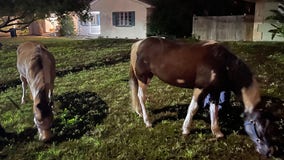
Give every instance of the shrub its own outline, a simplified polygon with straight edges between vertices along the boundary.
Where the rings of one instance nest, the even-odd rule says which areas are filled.
[[[61,36],[70,36],[75,35],[74,28],[74,23],[71,16],[67,15],[65,15],[60,18],[59,19],[61,28],[60,28],[59,32]]]

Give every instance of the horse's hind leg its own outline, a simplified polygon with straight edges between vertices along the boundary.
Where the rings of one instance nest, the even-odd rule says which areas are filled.
[[[144,123],[145,123],[147,127],[152,127],[152,125],[150,121],[149,122],[149,117],[148,117],[145,105],[146,98],[146,94],[147,84],[144,83],[140,81],[138,81],[138,98],[141,106],[142,112]]]
[[[220,128],[218,122],[218,105],[211,102],[210,105],[210,112],[211,126],[211,130],[214,136],[215,134],[216,138],[220,138],[225,136],[224,135],[220,130]]]
[[[131,97],[132,107],[137,114],[141,117],[143,116],[141,107],[138,96],[138,81],[135,74],[133,69],[131,65],[130,72],[130,81],[129,79],[130,91]]]
[[[182,134],[187,135],[190,133],[190,125],[191,127],[193,117],[196,113],[198,109],[198,103],[197,101],[199,96],[201,92],[201,90],[199,89],[194,89],[192,99],[190,104],[188,108],[187,114],[183,124],[182,130],[183,130]]]
[[[24,104],[25,102],[25,96],[26,92],[27,82],[26,78],[21,75],[20,74],[20,79],[22,83],[22,91],[21,104]]]

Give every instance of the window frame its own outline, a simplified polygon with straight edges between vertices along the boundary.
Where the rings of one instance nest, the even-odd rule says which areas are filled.
[[[122,11],[118,12],[112,12],[112,21],[113,26],[120,27],[131,27],[135,26],[135,11]]]

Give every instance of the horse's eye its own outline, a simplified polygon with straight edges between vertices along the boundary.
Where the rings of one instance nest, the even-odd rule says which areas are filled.
[[[258,138],[257,140],[256,138],[256,142],[259,143],[262,141]]]

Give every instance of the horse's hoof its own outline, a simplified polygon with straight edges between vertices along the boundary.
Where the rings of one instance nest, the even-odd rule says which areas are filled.
[[[42,130],[39,134],[39,140],[43,142],[47,142],[51,140],[52,136],[52,134],[50,130]]]
[[[225,137],[224,136],[224,134],[220,132],[221,133],[216,133],[215,136],[217,139]]]
[[[190,136],[189,132],[188,134],[182,134],[182,138],[186,140],[190,137],[189,134]]]
[[[148,122],[147,121],[146,126],[147,128],[151,128],[152,127],[152,123]]]
[[[182,134],[183,135],[185,136],[189,135],[190,131],[186,129],[183,129]]]

